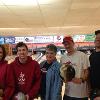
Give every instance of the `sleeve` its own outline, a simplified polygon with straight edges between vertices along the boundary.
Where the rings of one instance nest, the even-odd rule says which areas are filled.
[[[11,67],[11,66],[8,65],[7,68],[6,81],[5,79],[6,83],[6,87],[5,87],[3,100],[10,100],[12,95],[13,95],[14,89],[15,85],[14,87],[14,82],[13,71]]]
[[[82,58],[83,62],[83,67],[82,76],[83,80],[88,80],[89,74],[89,66],[90,68],[89,58],[85,53],[83,56],[83,60]]]
[[[58,69],[57,67],[58,71],[57,69],[55,73],[56,80],[56,84],[54,85],[56,85],[55,92],[56,93],[55,96],[55,100],[61,100],[61,96],[62,86],[63,83],[61,78],[60,75],[60,65]]]
[[[88,69],[89,66],[90,68],[89,58],[85,53],[83,56],[82,62],[83,60],[83,69]]]
[[[62,55],[60,59],[60,62],[61,64],[66,63],[67,54],[66,53]]]
[[[35,75],[34,73],[35,77],[34,82],[32,88],[28,93],[29,99],[31,99],[35,98],[38,94],[40,88],[41,76],[40,66],[37,62],[34,64],[35,68]]]
[[[65,71],[67,70],[67,66],[66,68],[65,65],[62,65],[60,68],[60,76],[63,81],[67,80],[66,79]]]

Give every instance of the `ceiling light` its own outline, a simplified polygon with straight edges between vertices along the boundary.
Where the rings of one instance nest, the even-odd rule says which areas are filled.
[[[39,4],[49,4],[54,2],[56,0],[37,0]]]
[[[5,5],[37,5],[37,1],[35,0],[1,0],[1,2]]]

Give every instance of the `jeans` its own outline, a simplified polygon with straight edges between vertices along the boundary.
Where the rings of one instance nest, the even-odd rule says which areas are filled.
[[[71,97],[64,95],[63,100],[88,100],[88,97],[80,98]]]

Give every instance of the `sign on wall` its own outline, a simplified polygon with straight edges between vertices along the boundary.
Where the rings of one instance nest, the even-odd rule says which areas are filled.
[[[15,37],[15,43],[21,42],[25,42],[24,39],[24,37]]]
[[[62,43],[63,41],[64,36],[54,36],[54,43]]]
[[[84,35],[75,35],[73,36],[74,42],[94,42],[95,38],[95,34],[86,34]]]
[[[4,44],[4,37],[0,37],[0,44]]]
[[[85,35],[74,35],[73,38],[74,42],[84,42],[85,38]]]
[[[13,44],[15,43],[15,37],[5,37],[5,43],[6,43],[10,44],[8,43]]]
[[[25,43],[34,43],[34,37],[25,37],[24,39]]]
[[[52,43],[53,41],[53,36],[35,36],[34,39],[34,43]]]

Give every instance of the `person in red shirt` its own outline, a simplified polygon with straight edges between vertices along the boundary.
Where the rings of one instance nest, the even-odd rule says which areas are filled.
[[[0,100],[10,100],[14,90],[14,82],[12,70],[8,65],[7,61],[5,60],[6,54],[6,53],[5,49],[3,45],[0,45]]]
[[[17,53],[17,57],[15,59],[10,65],[12,68],[14,73],[15,83],[15,89],[14,96],[14,100],[19,100],[19,98],[24,98],[26,100],[33,100],[38,94],[40,87],[41,74],[40,67],[37,61],[33,60],[32,59],[29,55],[28,57],[28,48],[26,44],[22,42],[19,42],[16,46]]]

